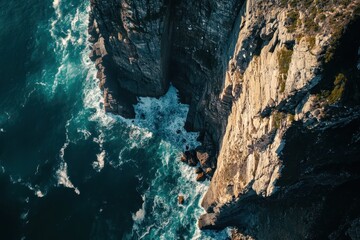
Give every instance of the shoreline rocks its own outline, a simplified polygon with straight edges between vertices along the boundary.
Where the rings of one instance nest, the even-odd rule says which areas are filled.
[[[185,202],[185,197],[183,195],[179,195],[178,198],[178,204],[183,205]]]
[[[196,177],[196,181],[197,181],[201,182],[206,180],[207,179],[211,180],[215,170],[215,167],[210,167],[211,165],[211,158],[210,158],[208,153],[206,152],[204,147],[199,147],[197,148],[192,150],[188,150],[182,153],[180,157],[180,161],[192,167],[196,167],[195,169]]]
[[[305,238],[326,239],[332,232],[326,232],[324,226],[334,227],[326,219],[336,219],[338,226],[345,226],[346,216],[340,215],[353,203],[351,212],[360,213],[356,200],[360,197],[353,191],[341,192],[345,189],[353,189],[359,185],[358,167],[359,145],[358,130],[359,83],[358,79],[359,19],[352,27],[345,24],[360,13],[358,1],[343,1],[337,5],[332,3],[319,5],[321,1],[258,1],[251,0],[207,1],[167,1],[91,0],[92,8],[89,31],[95,35],[89,39],[94,43],[91,57],[99,70],[100,87],[106,90],[104,104],[108,111],[131,111],[131,104],[124,98],[124,104],[120,103],[124,90],[135,96],[159,96],[165,92],[171,81],[179,91],[181,101],[190,105],[184,129],[191,131],[200,131],[202,146],[194,150],[187,149],[179,160],[196,168],[197,179],[203,180],[204,176],[213,180],[202,202],[207,213],[199,218],[200,229],[219,229],[235,225],[258,239],[294,239],[294,232],[301,239]],[[347,82],[334,88],[335,73],[347,75]],[[345,30],[349,33],[346,41],[335,39],[332,35],[342,38]],[[338,101],[329,105],[329,98],[333,93]],[[343,201],[335,195],[348,196],[354,194]],[[340,211],[333,211],[333,202],[337,209],[346,206]],[[327,113],[328,119],[322,118],[320,113]],[[125,106],[125,110],[117,108],[115,104]],[[336,44],[341,51],[334,51]],[[326,111],[334,108],[334,113]]]
[[[205,181],[207,177],[204,172],[199,172],[201,173],[198,173],[196,177],[196,181],[200,182]]]
[[[106,47],[106,42],[104,37],[99,28],[99,26],[94,16],[95,13],[91,10],[89,18],[88,32],[90,36],[88,40],[92,44],[90,47],[91,51],[89,55],[90,60],[94,62],[95,66],[98,71],[96,76],[99,80],[99,87],[103,92],[104,100],[103,105],[105,111],[111,113],[118,114],[126,118],[135,118],[135,112],[133,106],[137,101],[136,96],[132,94],[128,91],[120,87],[117,80],[118,76],[116,66],[113,66],[113,62],[109,53]],[[92,1],[91,6],[93,7],[96,1]]]

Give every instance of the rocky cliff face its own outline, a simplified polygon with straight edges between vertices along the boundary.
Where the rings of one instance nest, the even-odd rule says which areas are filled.
[[[233,103],[218,159],[217,168],[209,190],[202,203],[208,213],[202,216],[199,223],[201,228],[217,228],[232,225],[238,226],[251,235],[263,239],[293,239],[295,232],[298,239],[311,238],[324,238],[332,234],[335,226],[350,224],[351,216],[338,212],[353,210],[352,217],[359,217],[359,208],[355,205],[360,195],[348,193],[347,200],[334,197],[337,191],[347,191],[359,181],[359,144],[358,140],[359,122],[359,70],[356,65],[358,56],[357,52],[360,42],[360,36],[355,29],[360,27],[359,20],[340,20],[332,18],[340,11],[351,18],[356,2],[332,10],[330,5],[322,11],[328,16],[321,21],[319,15],[319,6],[311,4],[307,10],[299,4],[296,8],[288,6],[281,7],[268,3],[261,6],[252,1],[248,1],[244,9],[237,43],[225,77],[225,89],[232,88],[234,97],[234,86],[240,86],[241,92],[238,97],[233,99]],[[319,29],[306,29],[306,22],[312,7],[318,9],[312,24],[319,24]],[[296,15],[296,27],[291,31],[292,23],[291,15]],[[331,43],[337,42],[337,50],[332,49]],[[340,205],[328,212],[336,201]],[[316,230],[317,223],[321,221],[321,228]],[[281,227],[284,222],[288,223],[286,227]],[[345,200],[349,205],[343,205]],[[338,41],[333,39],[339,37]]]
[[[131,117],[133,113],[131,104],[136,101],[135,96],[159,96],[165,92],[171,81],[179,90],[182,100],[191,104],[186,126],[190,130],[200,131],[203,144],[197,155],[200,160],[200,165],[210,177],[216,168],[211,184],[202,204],[207,213],[198,220],[200,228],[213,229],[235,226],[244,234],[260,239],[348,238],[357,239],[359,226],[360,207],[357,203],[360,199],[360,195],[356,190],[360,182],[360,66],[360,38],[359,1],[324,0],[318,1],[233,0],[222,2],[209,0],[201,1],[138,1],[116,0],[108,1],[92,0],[89,31],[92,35],[90,41],[94,43],[91,56],[97,65],[105,96],[105,108]]]

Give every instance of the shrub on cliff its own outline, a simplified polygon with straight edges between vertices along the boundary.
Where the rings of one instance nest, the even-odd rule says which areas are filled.
[[[286,48],[282,48],[278,53],[277,56],[279,67],[279,75],[278,79],[281,93],[284,92],[285,88],[286,78],[287,80],[287,74],[289,69],[292,56],[293,52],[293,50],[290,50]]]

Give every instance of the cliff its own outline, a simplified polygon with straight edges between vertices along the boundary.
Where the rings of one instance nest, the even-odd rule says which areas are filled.
[[[92,0],[89,30],[92,36],[89,40],[94,43],[91,57],[96,63],[105,97],[105,108],[129,117],[133,116],[132,104],[136,101],[136,96],[160,96],[166,91],[170,83],[178,88],[183,102],[190,104],[186,126],[189,131],[201,131],[202,147],[197,150],[200,166],[210,177],[216,169],[202,204],[207,212],[198,220],[201,229],[219,229],[229,226],[237,227],[240,233],[259,239],[323,239],[359,238],[360,195],[357,191],[360,181],[360,31],[360,4],[358,0],[311,1],[231,0],[223,2],[209,0],[201,1],[140,1],[114,0],[108,1]]]

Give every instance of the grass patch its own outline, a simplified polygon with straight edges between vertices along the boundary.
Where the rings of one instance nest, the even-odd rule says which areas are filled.
[[[318,100],[321,101],[322,101],[326,100],[328,104],[333,104],[339,101],[343,95],[345,88],[347,80],[346,76],[342,73],[339,73],[335,78],[334,82],[334,86],[332,90],[323,90],[319,93],[316,95]]]
[[[317,32],[319,31],[319,27],[317,23],[314,21],[314,17],[317,15],[312,15],[310,16],[309,16],[305,19],[304,24],[305,29],[310,32]]]
[[[286,81],[289,68],[290,67],[291,59],[293,52],[292,50],[288,50],[287,48],[283,48],[278,52],[277,56],[279,67],[279,75],[278,80],[280,88],[280,93],[284,92],[285,88]]]
[[[282,123],[283,119],[286,118],[286,114],[278,111],[277,111],[272,115],[273,119],[273,127],[276,129],[280,128]]]
[[[292,33],[296,31],[299,19],[299,12],[294,10],[291,11],[287,13],[287,18],[285,24],[286,27],[289,33]]]
[[[326,51],[325,54],[325,63],[329,63],[333,58],[335,51],[339,44],[339,40],[341,37],[343,33],[343,28],[340,27],[335,31],[331,37],[329,44],[329,46]]]
[[[288,115],[288,119],[291,123],[292,122],[295,120],[295,115],[291,114]]]
[[[315,38],[314,36],[310,36],[306,38],[306,39],[308,43],[309,50],[312,50],[314,48],[316,39]]]
[[[345,84],[346,86],[347,79],[345,75],[341,73],[339,73],[336,77],[334,83],[334,87],[333,89],[327,98],[328,102],[331,104],[333,104],[341,99],[342,96],[345,89]]]

